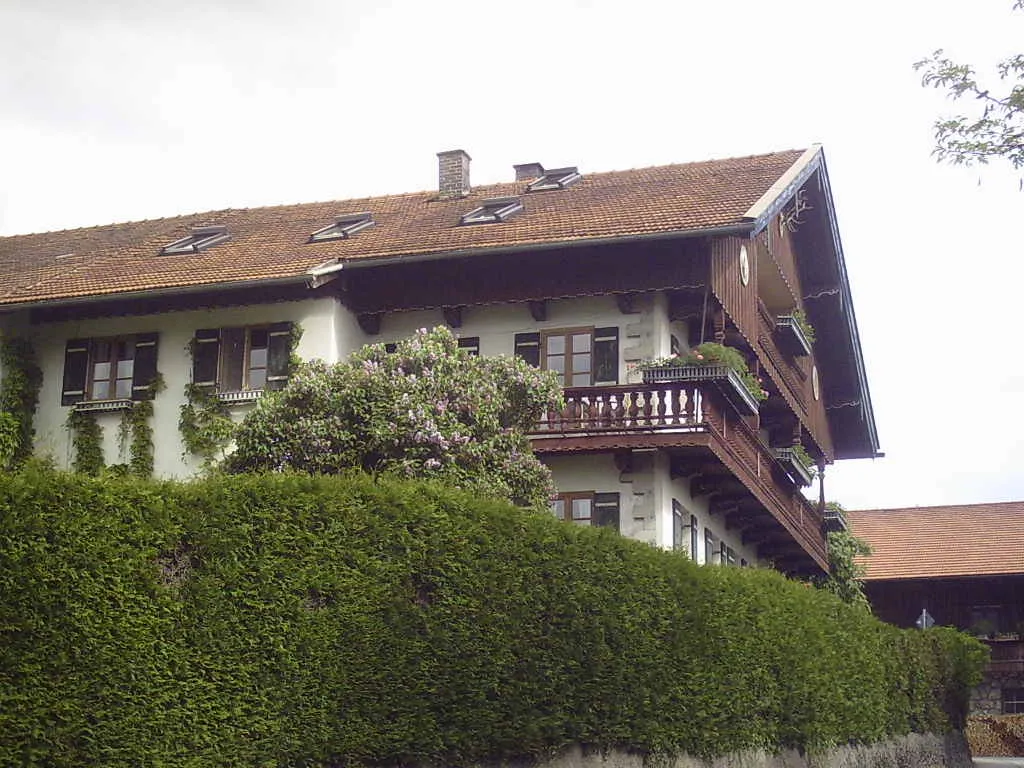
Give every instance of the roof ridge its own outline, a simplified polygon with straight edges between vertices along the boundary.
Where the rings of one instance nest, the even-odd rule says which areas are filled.
[[[892,513],[899,512],[910,512],[932,510],[966,510],[987,507],[1009,506],[1013,505],[1024,506],[1024,500],[1017,500],[1013,501],[987,502],[978,502],[966,504],[926,505],[921,506],[878,508],[851,510],[846,510],[846,514]]]

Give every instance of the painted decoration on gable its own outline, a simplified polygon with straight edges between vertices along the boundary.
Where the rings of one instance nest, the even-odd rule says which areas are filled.
[[[816,365],[812,367],[812,393],[815,400],[820,400],[820,386],[818,370]]]
[[[748,253],[745,245],[742,245],[739,252],[740,279],[743,286],[749,285],[750,271]]]

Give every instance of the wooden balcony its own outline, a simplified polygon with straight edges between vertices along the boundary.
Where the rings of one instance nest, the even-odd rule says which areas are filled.
[[[710,496],[712,513],[724,515],[727,527],[741,530],[745,542],[759,545],[763,556],[776,560],[788,571],[828,570],[822,519],[780,464],[773,450],[762,441],[757,430],[757,416],[743,416],[715,382],[674,382],[571,388],[564,389],[566,406],[559,412],[547,413],[530,435],[534,451],[540,455],[661,448],[672,456],[674,474],[689,477],[693,494]]]
[[[989,646],[991,653],[988,669],[988,673],[1024,673],[1024,640],[1018,639],[989,639],[984,641]]]

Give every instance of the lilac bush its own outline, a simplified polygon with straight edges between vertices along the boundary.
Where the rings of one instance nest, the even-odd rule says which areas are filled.
[[[343,362],[331,365],[318,360],[300,364],[283,390],[266,395],[238,428],[235,451],[224,463],[228,472],[295,470],[328,475],[353,468],[412,477],[436,478],[459,487],[468,487],[524,505],[546,505],[552,490],[549,470],[532,454],[526,434],[545,411],[562,407],[562,393],[556,377],[513,357],[477,357],[462,349],[448,329],[441,327],[428,332],[423,328],[388,354],[382,344],[367,345]]]

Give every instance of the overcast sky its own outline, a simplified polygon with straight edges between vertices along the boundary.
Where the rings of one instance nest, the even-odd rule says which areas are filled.
[[[515,162],[581,166],[583,173],[824,145],[852,286],[884,459],[843,463],[829,470],[826,490],[849,508],[1024,500],[1024,353],[1020,352],[1022,288],[1019,175],[994,165],[977,171],[937,166],[930,156],[932,120],[952,107],[937,93],[923,90],[911,64],[937,48],[982,66],[1021,49],[1024,14],[1012,14],[1010,0],[692,2],[518,0],[513,2],[292,0],[0,0],[0,235],[68,228],[222,208],[314,201],[432,188],[436,183],[436,151],[459,147],[473,155],[473,183],[511,180]]]

